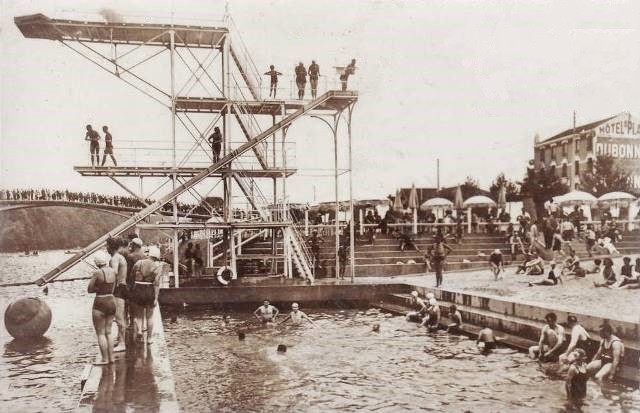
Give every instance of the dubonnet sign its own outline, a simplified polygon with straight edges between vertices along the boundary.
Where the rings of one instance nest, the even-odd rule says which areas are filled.
[[[628,114],[621,114],[596,128],[596,156],[610,156],[616,160],[619,167],[630,173],[632,184],[634,188],[640,190],[640,122],[636,119]]]

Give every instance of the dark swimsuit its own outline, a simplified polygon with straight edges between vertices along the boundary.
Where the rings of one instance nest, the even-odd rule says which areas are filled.
[[[115,301],[113,294],[115,282],[109,283],[106,282],[106,276],[103,269],[101,271],[104,277],[104,281],[97,279],[95,284],[96,294],[93,305],[93,310],[100,311],[106,316],[115,315],[116,311]]]
[[[589,376],[586,371],[582,372],[578,370],[573,377],[570,384],[570,387],[572,398],[585,398],[587,393],[587,383]]]

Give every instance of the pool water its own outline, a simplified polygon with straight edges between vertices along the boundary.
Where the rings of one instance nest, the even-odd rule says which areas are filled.
[[[49,284],[47,297],[35,285],[0,287],[0,306],[2,313],[0,320],[0,412],[70,411],[76,408],[80,393],[80,377],[85,365],[95,359],[98,349],[91,320],[91,308],[93,297],[86,293],[87,280]],[[22,296],[37,296],[43,298],[52,310],[53,317],[51,326],[43,339],[26,343],[14,341],[4,327],[4,311],[10,302]],[[0,254],[0,284],[32,281],[68,257],[61,251],[41,251],[38,256],[22,257],[18,254]],[[87,266],[77,265],[63,277],[79,277],[88,275]]]
[[[563,380],[546,372],[544,367],[512,349],[499,349],[488,355],[480,355],[471,339],[442,332],[430,333],[403,318],[381,313],[376,310],[331,310],[313,309],[306,312],[316,321],[316,326],[261,326],[247,313],[226,313],[227,317],[206,308],[179,312],[163,312],[166,336],[180,407],[187,412],[222,411],[234,412],[307,411],[362,411],[385,412],[411,411],[530,412],[598,411],[625,412],[640,411],[640,391],[622,385],[608,384],[602,389],[593,382],[589,382],[588,397],[580,406],[566,402]],[[247,333],[244,342],[237,339],[237,329],[245,329]],[[276,352],[279,343],[287,346],[286,354]],[[372,332],[373,323],[380,323],[380,333]]]

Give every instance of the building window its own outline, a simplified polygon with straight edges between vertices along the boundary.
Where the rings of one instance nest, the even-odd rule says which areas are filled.
[[[587,151],[593,152],[593,139],[591,136],[587,138]]]
[[[566,178],[568,175],[568,170],[567,163],[563,163],[562,168],[562,177]]]
[[[575,152],[576,154],[579,153],[580,139],[576,139],[574,140],[575,144]]]
[[[554,164],[552,165],[551,166],[550,171],[550,175],[551,177],[555,177],[556,175],[556,165]]]
[[[543,164],[544,166],[545,162],[545,152],[544,148],[539,151],[539,159],[542,165]]]
[[[594,168],[593,158],[589,158],[587,161],[587,171],[591,173],[593,173],[593,166]]]
[[[562,145],[562,155],[563,157],[567,157],[567,145],[568,144],[564,143]]]
[[[580,160],[576,160],[574,163],[574,173],[577,177],[578,176],[580,172],[579,161]]]

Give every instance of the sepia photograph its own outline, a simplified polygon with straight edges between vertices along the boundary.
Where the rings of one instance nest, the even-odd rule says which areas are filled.
[[[63,412],[126,413],[285,412],[640,413],[640,95],[640,2],[629,0],[0,0],[0,411],[10,413]]]

